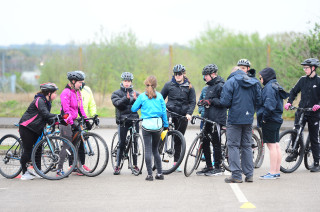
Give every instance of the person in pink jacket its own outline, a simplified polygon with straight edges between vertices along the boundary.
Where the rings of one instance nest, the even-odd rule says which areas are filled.
[[[68,118],[64,120],[68,123],[68,126],[60,125],[60,130],[61,136],[71,141],[72,141],[73,136],[78,130],[74,123],[74,121],[78,116],[82,117],[87,118],[87,117],[83,108],[83,104],[80,89],[84,80],[83,75],[76,71],[72,71],[67,73],[67,77],[70,82],[66,86],[62,92],[60,96],[61,102],[61,114],[69,114]],[[82,166],[84,170],[89,171],[91,170],[85,165],[85,160],[84,147],[82,141],[78,150],[78,155]],[[58,168],[57,175],[64,175],[64,171],[62,170],[63,162],[60,162]],[[66,151],[63,147],[60,154],[61,160],[59,161],[63,161],[66,156]],[[86,127],[89,131],[92,128],[88,121]],[[75,173],[78,175],[82,175],[79,170],[75,169]],[[69,165],[73,164],[72,163],[72,159],[69,159]],[[78,142],[77,140],[72,142]]]

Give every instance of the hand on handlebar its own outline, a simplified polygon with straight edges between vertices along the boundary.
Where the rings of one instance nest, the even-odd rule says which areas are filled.
[[[320,110],[320,105],[314,105],[312,108],[312,109],[314,112],[318,110],[319,108]]]
[[[284,107],[286,110],[290,110],[288,109],[292,106],[291,103],[287,103]]]
[[[191,115],[187,114],[186,115],[187,120],[189,120],[190,121],[192,117]]]

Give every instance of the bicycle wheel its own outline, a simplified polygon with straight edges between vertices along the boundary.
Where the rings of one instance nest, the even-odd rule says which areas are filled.
[[[312,152],[311,147],[310,139],[309,135],[308,135],[306,143],[306,147],[304,153],[304,164],[306,169],[309,170],[310,170],[310,169],[313,165],[313,163],[314,161]]]
[[[202,135],[198,135],[194,140],[191,145],[187,154],[184,169],[184,173],[186,177],[189,177],[193,172],[199,165],[203,150],[202,147]]]
[[[31,157],[32,163],[35,171],[42,177],[49,180],[59,180],[64,178],[70,175],[73,170],[76,166],[76,156],[77,158],[76,150],[73,144],[68,140],[62,137],[58,136],[51,136],[43,139],[34,146]],[[57,172],[59,164],[61,162],[62,168],[65,172],[64,175],[57,175],[56,171]],[[68,157],[75,157],[71,166],[69,166]],[[68,156],[63,159],[61,158],[61,154],[65,154]],[[66,149],[64,153],[61,152],[62,149]]]
[[[142,170],[144,162],[144,155],[145,157],[144,148],[144,143],[141,135],[137,133],[134,136],[134,140],[133,140],[130,148],[129,157],[129,162],[132,173],[136,176],[137,176],[142,173]]]
[[[103,138],[98,135],[94,133],[88,132],[87,132],[83,134],[84,142],[84,157],[79,154],[80,143],[83,142],[82,140],[77,143],[78,157],[78,162],[79,160],[78,167],[80,171],[80,172],[87,176],[92,177],[98,176],[100,174],[104,171],[107,166],[109,157],[109,153],[107,145]],[[87,166],[86,167],[85,169],[83,165]],[[80,158],[83,157],[82,159]]]
[[[260,161],[262,153],[262,147],[261,140],[254,134],[252,134],[252,145],[253,159],[253,163],[254,167],[258,167],[257,166]]]
[[[222,165],[225,170],[230,171],[228,157],[228,150],[227,143],[226,130],[221,130],[221,143],[222,159]]]
[[[261,129],[256,126],[254,127],[253,128],[253,134],[256,135],[260,142],[262,147],[261,155],[260,156],[258,162],[255,166],[255,168],[260,168],[263,163],[264,159],[265,151],[265,146],[263,142],[263,135]]]
[[[111,161],[113,169],[114,170],[117,165],[117,152],[119,145],[118,132],[116,132],[113,137],[111,147]],[[120,164],[119,169],[121,170],[123,166],[124,162],[123,157],[120,162]]]
[[[304,152],[303,150],[304,148],[302,138],[298,139],[298,145],[297,145],[299,148],[295,150],[292,148],[294,140],[297,136],[297,132],[294,130],[286,130],[280,134],[280,139],[279,143],[281,151],[282,156],[281,167],[280,165],[280,170],[285,173],[291,173],[295,171],[300,165],[302,161]],[[287,162],[286,160],[290,154],[294,154],[296,157],[291,162]]]
[[[161,158],[162,164],[162,173],[166,175],[171,173],[175,171],[180,165],[184,157],[186,148],[186,144],[185,139],[181,132],[174,130],[170,130],[172,131],[168,131],[168,132],[164,140],[165,141],[160,141],[159,149],[159,153]],[[174,155],[176,151],[180,151],[180,156],[177,162],[174,165]],[[174,145],[178,138],[181,142],[181,149],[175,149]]]
[[[3,136],[0,140],[0,174],[5,177],[9,179],[11,179],[17,177],[20,173],[22,169],[20,162],[21,157],[22,153],[21,141],[17,136],[10,134]]]

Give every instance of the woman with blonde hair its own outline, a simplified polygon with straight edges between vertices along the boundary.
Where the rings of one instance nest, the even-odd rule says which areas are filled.
[[[139,96],[133,105],[131,109],[132,112],[136,112],[141,108],[141,118],[143,119],[142,126],[142,130],[145,146],[145,160],[148,174],[146,178],[147,181],[153,181],[152,170],[152,154],[154,157],[155,165],[158,173],[154,178],[158,180],[163,180],[164,178],[162,171],[161,159],[158,150],[160,140],[161,130],[163,126],[166,131],[168,128],[168,123],[166,111],[166,105],[164,100],[161,94],[156,91],[157,84],[157,80],[155,76],[149,76],[144,82],[146,86],[146,91]]]

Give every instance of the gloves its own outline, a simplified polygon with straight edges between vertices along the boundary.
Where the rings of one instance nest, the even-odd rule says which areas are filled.
[[[89,121],[84,122],[86,123],[86,128],[87,130],[91,130],[92,128],[92,126]]]
[[[288,103],[283,107],[287,110],[289,110],[289,107],[292,106],[291,103]]]
[[[314,112],[318,110],[319,108],[320,110],[320,105],[314,105],[312,109]]]

